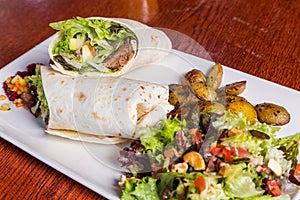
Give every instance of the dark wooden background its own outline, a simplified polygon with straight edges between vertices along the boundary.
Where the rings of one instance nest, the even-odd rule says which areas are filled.
[[[32,0],[28,1],[12,0],[0,0],[0,68],[1,68],[50,36],[55,32],[47,26],[50,22],[62,20],[78,16],[86,17],[95,16],[128,18],[137,20],[151,26],[171,31],[169,35],[174,43],[174,47],[183,51],[215,61],[230,67],[300,91],[300,0],[200,0],[189,1],[175,0],[89,0],[85,1],[79,0]],[[0,138],[0,199],[105,199],[99,195],[36,159],[10,143]],[[184,35],[187,40],[178,41],[173,32]],[[189,45],[190,40],[196,41],[200,46]],[[201,52],[200,45],[206,52]]]

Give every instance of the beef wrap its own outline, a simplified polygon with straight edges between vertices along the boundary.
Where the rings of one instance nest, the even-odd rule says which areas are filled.
[[[135,134],[140,127],[149,126],[153,126],[162,119],[166,117],[166,115],[173,107],[168,103],[169,91],[168,86],[159,85],[157,84],[124,78],[108,77],[103,77],[71,76],[62,74],[46,66],[39,66],[44,95],[46,98],[48,116],[44,114],[47,127],[46,133],[83,141],[102,143],[117,143],[122,142],[128,139],[134,139],[140,137]]]
[[[170,41],[166,34],[163,32],[136,21],[122,18],[111,18],[95,17],[85,18],[77,17],[77,18],[51,23],[50,26],[58,31],[50,43],[48,50],[50,56],[53,63],[52,68],[65,74],[71,75],[78,74],[84,74],[90,76],[120,76],[128,71],[142,66],[147,64],[161,60],[168,54],[172,46]]]

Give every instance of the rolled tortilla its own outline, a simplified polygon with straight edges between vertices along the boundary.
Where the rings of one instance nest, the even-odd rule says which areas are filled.
[[[140,81],[122,78],[110,77],[106,77],[68,76],[55,71],[49,67],[41,66],[41,74],[44,92],[47,100],[49,111],[49,117],[46,132],[68,138],[78,140],[101,143],[118,143],[130,139],[135,139],[139,137],[136,133],[140,127],[156,125],[160,120],[165,118],[167,113],[174,108],[168,103],[169,93],[168,85],[166,86]]]
[[[125,65],[121,67],[117,70],[112,72],[102,72],[98,70],[92,72],[90,71],[80,71],[80,72],[67,69],[53,57],[57,56],[53,53],[53,49],[58,41],[60,41],[64,33],[60,31],[55,35],[48,48],[48,50],[51,60],[55,63],[51,67],[56,70],[64,74],[72,75],[83,74],[90,76],[118,76],[122,75],[128,71],[142,66],[148,64],[162,60],[166,56],[168,55],[172,47],[171,41],[165,33],[157,29],[148,26],[140,22],[128,19],[120,18],[113,18],[93,17],[92,17],[86,19],[98,19],[110,21],[120,24],[124,27],[129,28],[133,32],[136,37],[136,43],[133,44],[133,55]],[[64,55],[61,56],[64,58]]]

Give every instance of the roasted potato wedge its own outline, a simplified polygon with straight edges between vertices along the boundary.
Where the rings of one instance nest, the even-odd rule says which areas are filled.
[[[246,81],[237,81],[239,82],[230,83],[232,84],[227,84],[225,87],[225,91],[227,95],[239,95],[245,90],[246,86]]]
[[[227,109],[231,111],[231,112],[236,114],[240,112],[246,117],[251,124],[255,124],[257,120],[257,113],[253,105],[247,101],[234,101],[227,104]]]
[[[216,63],[210,70],[207,76],[207,80],[206,81],[207,86],[212,88],[216,90],[217,89],[220,87],[222,81],[223,75],[223,68],[221,64],[220,63]]]
[[[184,75],[184,77],[189,83],[205,83],[206,79],[206,78],[203,72],[197,69],[194,69],[189,71]]]
[[[238,101],[247,101],[246,98],[242,97],[243,96],[233,95],[226,95],[226,102],[228,103]]]
[[[175,107],[186,103],[189,99],[191,99],[192,92],[190,91],[189,86],[176,84],[170,84],[169,87],[169,103]]]
[[[196,96],[197,97],[201,100],[206,101],[214,101],[216,99],[217,95],[214,89],[210,87],[209,87],[204,83],[199,82],[195,83],[191,83],[191,87]]]
[[[168,113],[168,117],[177,117],[182,120],[185,119],[187,123],[190,123],[195,120],[191,118],[193,118],[193,113],[198,113],[198,102],[190,102],[190,103],[183,105],[178,106],[180,107],[175,107],[172,111]],[[196,124],[198,123],[196,122],[195,122]]]
[[[215,113],[220,115],[224,114],[225,110],[225,106],[222,104],[218,102],[214,101],[215,102],[207,101],[203,101],[199,103],[199,112],[210,112]]]
[[[258,119],[260,122],[272,125],[278,125],[278,126],[287,124],[290,120],[290,115],[288,111],[283,107],[279,105],[265,102],[266,103],[257,104],[255,107],[258,117]]]

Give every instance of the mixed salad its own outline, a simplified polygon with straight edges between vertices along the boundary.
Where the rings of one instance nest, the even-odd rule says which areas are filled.
[[[77,18],[56,22],[50,23],[50,27],[61,32],[60,33],[59,37],[53,46],[51,54],[53,54],[53,60],[63,66],[65,70],[80,72],[84,72],[97,71],[105,73],[111,73],[120,70],[133,57],[136,50],[137,38],[135,34],[128,28],[116,22],[100,18],[89,18],[75,17]]]
[[[227,110],[224,115],[214,121],[206,134],[195,128],[189,129],[184,122],[177,119],[167,119],[157,128],[149,127],[141,130],[141,138],[120,152],[119,161],[129,170],[129,174],[123,176],[120,182],[122,193],[121,199],[290,199],[289,195],[297,190],[296,185],[300,186],[300,165],[297,160],[300,140],[300,133],[286,138],[274,139],[279,128],[257,122],[254,126],[249,124],[244,116],[233,114]]]
[[[129,146],[121,150],[118,159],[127,172],[121,177],[119,184],[122,191],[121,199],[125,200],[142,199],[161,199],[222,200],[231,200],[236,199],[257,200],[278,199],[283,200],[291,198],[291,194],[295,193],[299,190],[300,182],[300,165],[298,160],[300,141],[300,133],[283,138],[278,139],[277,134],[280,129],[280,126],[258,120],[257,115],[254,120],[250,117],[247,103],[247,109],[233,109],[229,106],[222,113],[213,109],[209,111],[204,109],[200,110],[192,108],[192,114],[188,117],[183,113],[185,106],[181,106],[181,112],[170,116],[155,127],[146,127],[139,130],[140,139],[132,142]],[[231,103],[242,97],[237,96],[229,98]],[[194,104],[195,99],[190,100],[190,107]],[[200,99],[197,103],[208,101]],[[213,100],[218,101],[219,96]],[[188,98],[182,98],[184,102]],[[272,116],[275,113],[267,113]],[[258,109],[264,110],[260,106]],[[272,120],[274,124],[276,120]]]

